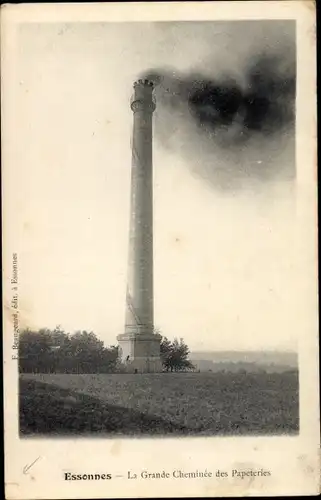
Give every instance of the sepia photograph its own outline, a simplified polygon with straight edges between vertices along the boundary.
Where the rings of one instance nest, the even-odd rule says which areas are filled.
[[[286,328],[295,307],[288,286],[291,259],[294,187],[296,180],[295,149],[296,46],[294,21],[196,22],[29,24],[19,26],[19,95],[25,113],[19,131],[25,142],[24,161],[28,177],[19,190],[29,203],[24,230],[24,255],[17,257],[20,297],[32,297],[33,325],[21,325],[17,346],[20,380],[20,436],[102,433],[108,435],[200,435],[294,434],[299,431],[299,400],[296,332]],[[270,331],[278,329],[280,335],[271,339]],[[98,282],[105,283],[97,295]],[[36,247],[33,230],[39,235]]]
[[[210,497],[293,494],[319,491],[318,401],[317,206],[315,116],[315,11],[301,2],[269,2],[269,17],[262,13],[263,2],[234,2],[170,3],[133,3],[42,5],[5,6],[2,10],[1,27],[3,185],[5,426],[7,445],[6,485],[9,500],[85,498],[136,498],[193,496]]]

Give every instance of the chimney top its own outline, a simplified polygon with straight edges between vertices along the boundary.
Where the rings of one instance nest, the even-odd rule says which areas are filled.
[[[142,86],[153,87],[154,85],[152,81],[147,79],[138,79],[138,80],[134,82],[133,87],[134,85],[134,88],[138,86]]]

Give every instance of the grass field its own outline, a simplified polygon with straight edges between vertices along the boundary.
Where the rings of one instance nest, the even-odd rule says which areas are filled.
[[[181,374],[118,374],[84,375],[52,374],[22,375],[20,381],[20,429],[22,435],[54,433],[63,433],[148,434],[255,435],[291,434],[299,432],[298,374],[294,372],[280,374],[185,373]],[[36,418],[36,424],[32,423]]]

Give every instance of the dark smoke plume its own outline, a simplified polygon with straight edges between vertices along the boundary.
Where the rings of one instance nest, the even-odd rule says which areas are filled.
[[[148,71],[143,76],[154,81],[157,104],[156,129],[157,136],[165,146],[178,150],[193,164],[199,164],[193,170],[221,187],[235,187],[237,183],[245,178],[265,179],[272,178],[279,173],[293,174],[294,164],[294,144],[293,140],[295,117],[296,75],[295,58],[286,54],[271,55],[263,53],[244,64],[243,71],[237,75],[215,74],[215,68],[201,72],[181,73],[168,69]],[[283,164],[282,153],[285,148],[293,158]]]

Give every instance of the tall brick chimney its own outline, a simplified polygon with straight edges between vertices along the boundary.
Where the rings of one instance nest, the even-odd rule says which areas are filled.
[[[153,266],[153,193],[152,118],[156,106],[153,96],[153,83],[148,80],[139,80],[134,83],[134,93],[130,103],[133,114],[132,160],[131,177],[131,206],[129,240],[125,333],[118,336],[121,359],[126,366],[128,371],[147,372],[158,372],[162,370],[160,358],[160,344],[161,336],[154,333]]]

